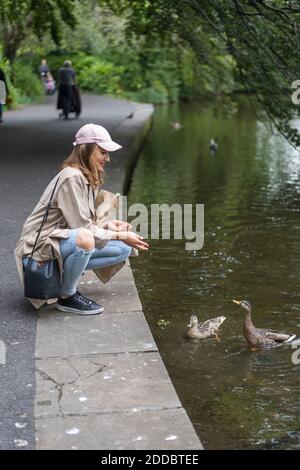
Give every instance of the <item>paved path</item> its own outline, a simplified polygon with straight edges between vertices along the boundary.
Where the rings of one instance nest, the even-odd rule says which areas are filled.
[[[129,264],[106,285],[99,284],[92,272],[86,273],[80,287],[83,293],[105,304],[105,314],[88,318],[60,314],[50,306],[37,314],[23,297],[12,254],[24,221],[36,203],[48,181],[56,174],[58,165],[72,149],[73,136],[79,127],[89,121],[103,124],[123,146],[124,150],[113,155],[111,165],[107,172],[107,189],[122,193],[126,169],[134,163],[138,148],[148,130],[152,110],[150,105],[141,105],[87,94],[83,99],[84,112],[80,120],[58,121],[52,96],[44,105],[27,107],[19,111],[4,114],[5,122],[0,128],[1,160],[0,186],[2,190],[0,212],[2,223],[0,237],[2,249],[1,266],[2,277],[0,339],[6,344],[6,365],[0,365],[0,449],[22,448],[30,449],[200,449],[201,445],[170,381],[144,316]]]

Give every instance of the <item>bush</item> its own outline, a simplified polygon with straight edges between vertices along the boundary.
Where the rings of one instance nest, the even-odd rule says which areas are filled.
[[[43,85],[40,79],[37,74],[33,72],[30,66],[16,60],[11,68],[11,76],[13,84],[14,92],[18,101],[21,103],[27,103],[38,102],[43,100],[45,94]]]
[[[4,59],[0,52],[0,67],[4,71],[9,90],[10,97],[12,98],[12,103],[11,108],[16,109],[19,105],[42,101],[44,95],[44,91],[42,83],[37,76],[32,70],[31,66],[23,63],[17,59],[12,66],[9,64],[8,60]]]
[[[164,85],[159,80],[155,80],[152,85],[153,86],[141,88],[140,90],[135,92],[127,93],[128,98],[138,102],[146,102],[156,104],[163,104],[169,102],[169,96],[168,91]]]
[[[65,60],[71,60],[76,73],[77,83],[81,89],[98,94],[104,94],[137,101],[161,104],[178,101],[179,98],[192,99],[200,99],[228,95],[234,90],[235,86],[233,75],[234,62],[226,52],[213,51],[208,50],[204,61],[200,61],[193,50],[184,46],[172,47],[165,47],[158,42],[147,44],[147,41],[139,40],[132,42],[118,36],[120,42],[106,43],[106,47],[94,55],[89,52],[75,52],[70,43],[65,42],[65,49],[50,50],[42,54],[41,50],[37,53],[30,51],[19,56],[10,70],[8,63],[4,63],[7,76],[11,76],[13,84],[9,87],[15,103],[29,103],[42,100],[44,93],[43,87],[38,73],[38,66],[42,57],[46,57],[53,77],[58,83],[58,73]]]
[[[74,58],[74,66],[77,72],[77,79],[80,87],[86,90],[101,94],[116,95],[122,94],[123,89],[121,81],[122,81],[122,75],[124,71],[124,67],[115,65],[104,61],[96,57],[88,56],[81,56]]]
[[[123,93],[122,78],[124,71],[124,67],[115,65],[112,63],[102,59],[100,57],[88,55],[83,53],[73,54],[68,54],[66,51],[64,54],[60,53],[59,54],[55,53],[48,56],[48,63],[52,74],[58,82],[59,68],[62,67],[65,60],[70,60],[76,73],[76,81],[81,89],[92,92],[102,94],[115,95],[119,96]]]
[[[201,99],[206,98],[212,98],[220,95],[233,93],[235,86],[235,84],[232,73],[234,65],[232,58],[228,55],[216,55],[207,63],[202,63],[198,61],[193,51],[189,50],[185,50],[182,56],[181,67],[181,83],[180,96],[184,98],[197,98]]]
[[[76,72],[77,82],[81,89],[96,93],[132,99],[136,101],[151,102],[157,104],[177,101],[181,85],[177,66],[164,51],[154,48],[147,50],[143,50],[143,55],[139,55],[139,51],[125,45],[118,48],[109,48],[100,56],[94,56],[81,52],[76,54],[68,53],[54,52],[48,55],[48,62],[52,73],[58,80],[58,71],[65,60],[70,60]]]

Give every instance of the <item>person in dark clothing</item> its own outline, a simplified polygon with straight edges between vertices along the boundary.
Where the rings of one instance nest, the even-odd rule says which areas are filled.
[[[70,112],[74,112],[77,118],[78,118],[81,113],[81,100],[79,88],[75,83],[72,87],[72,92],[71,105]]]
[[[62,108],[63,112],[64,119],[68,119],[68,115],[70,111],[71,102],[72,96],[72,87],[75,83],[75,72],[71,66],[71,61],[65,61],[64,66],[59,69],[59,91],[57,108],[59,109]]]
[[[5,75],[3,70],[0,67],[0,123],[4,122],[3,121],[2,119],[3,111],[3,104],[7,103],[6,102],[6,99],[9,94],[9,92]]]

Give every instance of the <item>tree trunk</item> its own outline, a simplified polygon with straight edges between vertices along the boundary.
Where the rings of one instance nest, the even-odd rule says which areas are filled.
[[[16,25],[8,25],[4,27],[3,44],[3,49],[4,57],[8,59],[11,64],[14,60],[19,46],[22,41],[25,37],[24,31],[20,30]]]

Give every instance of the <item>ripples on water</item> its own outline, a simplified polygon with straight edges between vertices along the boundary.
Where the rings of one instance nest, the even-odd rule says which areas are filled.
[[[130,194],[130,203],[205,203],[205,239],[203,249],[198,251],[186,251],[182,240],[152,240],[150,252],[132,260],[136,281],[146,315],[159,348],[177,391],[203,443],[206,448],[300,448],[299,367],[291,363],[292,348],[285,347],[270,351],[251,352],[243,336],[243,311],[230,301],[234,298],[251,300],[254,322],[258,326],[286,330],[300,334],[299,256],[300,202],[300,158],[297,152],[280,137],[271,135],[267,127],[257,121],[244,105],[235,116],[227,117],[214,108],[193,104],[157,108],[153,128],[135,171]],[[221,343],[211,339],[201,341],[187,340],[185,336],[186,326],[193,312],[202,320],[223,314],[228,318],[221,328]],[[209,152],[209,140],[217,137],[219,149],[215,156]],[[171,120],[183,123],[182,129],[176,131],[170,125]],[[160,318],[170,323],[159,327]]]

